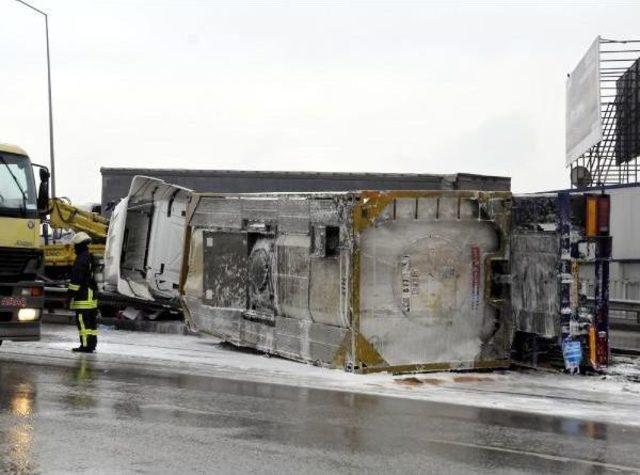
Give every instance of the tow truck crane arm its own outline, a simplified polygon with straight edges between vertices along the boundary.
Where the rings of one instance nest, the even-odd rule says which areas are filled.
[[[49,201],[50,226],[55,229],[70,229],[76,232],[84,232],[91,236],[94,243],[104,243],[108,230],[109,220],[96,213],[79,209],[63,199],[59,198],[54,198]]]
[[[67,229],[76,232],[84,232],[91,236],[93,242],[89,247],[91,254],[100,257],[104,255],[105,243],[108,231],[109,220],[96,213],[83,210],[71,204],[68,200],[61,198],[54,198],[49,200],[49,224],[54,229]],[[75,259],[75,253],[72,245],[68,243],[51,243],[44,246],[45,272],[48,278],[60,278],[66,276]]]

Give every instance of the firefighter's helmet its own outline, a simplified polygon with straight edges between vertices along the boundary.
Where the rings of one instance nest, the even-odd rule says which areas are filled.
[[[87,243],[91,241],[91,238],[87,233],[83,232],[79,232],[75,234],[71,240],[72,245],[78,245],[83,243]]]

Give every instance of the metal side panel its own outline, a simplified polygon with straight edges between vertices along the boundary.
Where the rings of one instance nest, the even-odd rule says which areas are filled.
[[[201,298],[195,297],[188,295],[183,295],[182,298],[183,305],[186,309],[185,316],[194,329],[209,334],[213,335],[235,345],[242,346],[242,335],[240,329],[242,318],[241,312],[234,309],[225,309],[212,307],[204,304]]]
[[[247,247],[247,233],[212,232],[204,231],[203,236],[203,257],[204,261],[203,288],[203,302],[208,306],[235,309],[243,311],[247,308],[247,260],[248,256]]]
[[[204,333],[211,334],[237,346],[248,347],[301,362],[318,364],[330,367],[343,366],[345,358],[339,356],[346,351],[345,342],[349,341],[347,329],[328,325],[314,323],[293,318],[275,317],[274,325],[268,325],[243,318],[242,312],[232,309],[204,305],[202,300],[194,297],[183,297],[183,303],[188,308],[187,316],[196,329]]]
[[[511,239],[511,271],[512,277],[511,290],[511,302],[515,323],[515,330],[536,334],[542,337],[553,337],[559,335],[559,322],[557,316],[559,312],[557,268],[558,268],[559,242],[555,233],[530,232],[514,234]]]
[[[313,199],[308,196],[237,196],[225,197],[219,196],[200,196],[190,210],[188,255],[183,290],[183,301],[189,320],[201,331],[215,335],[235,345],[249,347],[295,360],[330,366],[345,364],[348,338],[347,315],[348,310],[347,279],[349,268],[349,248],[342,250],[335,238],[338,221],[337,200],[322,198],[323,203],[310,204]],[[313,244],[310,234],[312,228],[310,210],[313,205],[315,220],[325,239]],[[325,248],[315,250],[313,246],[326,246],[326,228],[328,224],[334,225],[332,247],[327,255]]]
[[[154,209],[147,246],[146,281],[151,293],[159,297],[168,298],[177,297],[184,242],[186,215],[186,210],[191,191],[171,185],[163,184],[159,188],[154,197]]]
[[[120,265],[127,211],[128,196],[119,202],[115,207],[110,220],[106,242],[105,253],[105,264],[104,269],[105,285],[112,289],[118,289],[120,278]]]
[[[337,364],[336,358],[348,334],[348,329],[293,318],[277,317],[274,329],[275,341],[273,347],[277,354],[291,359],[333,367]]]
[[[299,235],[281,235],[276,242],[276,266],[274,276],[277,299],[277,307],[281,315],[292,318],[311,319],[309,311],[309,282],[311,278],[310,273],[310,241],[309,236]]]

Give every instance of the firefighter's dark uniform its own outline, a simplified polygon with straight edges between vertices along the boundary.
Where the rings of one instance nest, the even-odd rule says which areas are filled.
[[[81,346],[73,351],[88,352],[93,352],[97,344],[97,307],[98,303],[95,297],[96,286],[93,274],[91,256],[88,249],[88,242],[84,242],[75,246],[77,256],[72,269],[70,282],[68,288],[71,298],[69,307],[76,312],[76,321],[79,333]]]

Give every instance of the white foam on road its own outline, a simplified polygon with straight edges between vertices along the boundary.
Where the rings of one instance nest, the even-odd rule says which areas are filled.
[[[103,368],[131,367],[151,373],[159,371],[333,390],[388,396],[569,417],[586,420],[640,426],[640,383],[634,382],[640,379],[640,359],[620,358],[605,376],[576,376],[540,371],[504,371],[488,373],[440,373],[411,376],[394,376],[386,373],[367,375],[350,374],[343,371],[311,366],[282,359],[233,349],[213,338],[120,331],[101,329],[97,354],[83,355],[70,352],[70,348],[78,344],[76,328],[63,325],[44,325],[42,341],[26,343],[5,342],[0,349],[0,360],[18,360],[39,363],[72,366],[80,359],[86,359]]]

